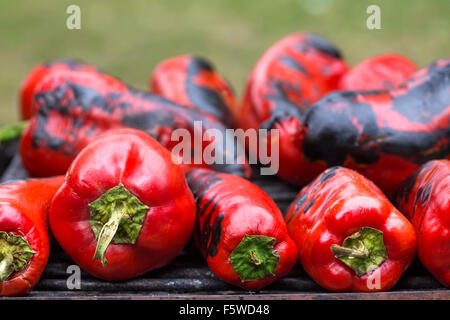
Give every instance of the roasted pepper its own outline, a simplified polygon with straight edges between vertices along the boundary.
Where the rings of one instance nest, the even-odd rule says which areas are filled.
[[[37,84],[34,93],[34,107],[38,112],[30,121],[22,136],[20,150],[22,162],[31,176],[46,176],[65,173],[71,163],[80,150],[101,133],[113,128],[132,127],[145,131],[170,150],[180,142],[171,140],[174,129],[186,129],[192,139],[191,147],[182,155],[190,160],[190,164],[185,161],[186,167],[206,166],[202,153],[209,144],[217,145],[217,152],[236,160],[231,163],[214,163],[210,167],[217,170],[244,176],[250,173],[249,166],[238,159],[237,145],[232,134],[226,131],[226,127],[212,116],[202,114],[193,109],[175,103],[158,96],[130,88],[120,81],[103,73],[71,70],[55,70]],[[226,140],[233,143],[216,143],[214,138],[197,142],[193,141],[195,136],[205,134],[208,129],[219,131]]]
[[[302,184],[310,181],[326,168],[324,163],[309,163],[302,152],[303,122],[306,113],[310,106],[328,92],[336,90],[341,77],[347,72],[348,68],[340,52],[335,46],[319,36],[305,33],[294,33],[282,39],[269,48],[259,60],[252,71],[247,83],[239,119],[240,126],[245,129],[251,128],[258,129],[279,129],[279,176],[293,183]],[[271,145],[271,139],[269,135],[267,145]],[[250,147],[250,152],[255,153]]]
[[[332,291],[382,291],[392,288],[415,257],[416,235],[412,225],[389,201],[381,191],[370,181],[355,171],[340,167],[334,167],[326,170],[307,186],[301,190],[291,205],[285,217],[289,233],[297,246],[299,259],[307,273],[321,286]]]
[[[88,72],[97,72],[98,70],[95,66],[83,63],[83,62],[71,59],[63,59],[61,60],[56,60],[40,64],[33,68],[31,72],[27,76],[23,82],[20,89],[20,98],[19,96],[20,104],[21,117],[24,121],[30,119],[35,113],[33,106],[33,99],[35,87],[44,77],[53,72],[59,70],[76,70]]]
[[[354,67],[342,77],[339,83],[339,90],[365,90],[390,89],[394,86],[411,77],[417,70],[416,65],[406,57],[398,54],[384,54],[378,56],[372,57],[363,61]]]
[[[67,173],[65,182],[53,198],[49,213],[50,226],[57,241],[72,259],[85,271],[99,278],[112,281],[129,279],[157,268],[163,267],[176,257],[191,236],[195,221],[195,201],[187,185],[182,169],[171,161],[171,153],[143,131],[132,129],[119,129],[105,134],[94,141],[81,151],[74,161]]]
[[[295,244],[289,236],[281,213],[271,198],[262,190],[251,182],[236,176],[218,173],[207,169],[193,169],[187,172],[188,183],[195,197],[197,205],[197,222],[194,233],[194,238],[213,273],[222,280],[248,290],[258,290],[288,273],[293,266],[297,257]]]
[[[235,100],[233,92],[230,86],[217,72],[210,62],[203,58],[186,55],[165,59],[154,70],[150,82],[150,91],[182,105],[184,105],[213,116],[218,119],[228,127],[234,127],[235,123],[234,118],[232,113],[235,108]]]
[[[305,156],[313,163],[325,163],[329,166],[340,165],[357,170],[378,185],[391,198],[401,181],[418,169],[420,165],[430,160],[450,157],[450,59],[443,59],[435,62],[428,67],[417,71],[414,76],[396,86],[391,90],[359,91],[346,91],[331,93],[312,106],[304,120],[302,149]],[[308,170],[307,165],[298,171]]]
[[[286,55],[292,51],[302,58],[306,49],[302,51],[293,49],[301,45],[295,42],[289,46],[277,44],[266,53],[255,68],[249,82],[242,112],[242,123],[255,128],[280,128],[279,146],[280,164],[279,176],[293,184],[304,185],[310,182],[327,167],[341,165],[357,170],[365,175],[379,186],[388,196],[392,197],[399,183],[429,160],[449,157],[450,152],[450,59],[438,60],[426,68],[419,70],[411,77],[389,90],[385,89],[366,91],[341,91],[329,93],[313,105],[310,97],[306,96],[305,83],[308,78],[303,69],[307,70],[307,62],[296,70],[286,69]],[[320,65],[322,70],[330,70],[323,76],[316,79],[327,79],[326,75],[335,76],[331,79],[342,79],[345,69],[338,52],[328,45],[328,60],[323,61],[315,58],[318,54],[312,55],[310,65]],[[273,72],[277,67],[286,71],[279,76]],[[302,45],[310,48],[307,52],[314,52],[314,46]],[[292,42],[291,37],[280,44]],[[338,87],[329,85],[328,91]],[[268,92],[262,88],[272,88]],[[315,90],[324,93],[328,90]],[[330,79],[329,83],[336,83]]]
[[[450,161],[446,160],[435,160],[426,163],[418,170],[404,181],[400,187],[397,196],[397,206],[401,212],[407,216],[411,221],[417,233],[417,251],[421,262],[433,275],[437,279],[446,287],[450,287]]]
[[[5,184],[0,186],[0,296],[15,296],[28,294],[37,283],[47,263],[49,256],[49,239],[47,221],[48,209],[53,196],[63,182],[64,176],[39,180],[33,179]]]

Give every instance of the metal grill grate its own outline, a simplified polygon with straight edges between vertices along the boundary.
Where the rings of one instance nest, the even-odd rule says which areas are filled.
[[[450,291],[441,286],[417,261],[407,270],[398,283],[390,292],[382,293],[328,293],[309,278],[300,265],[296,265],[287,276],[266,287],[257,293],[245,291],[225,283],[213,275],[191,242],[185,249],[170,265],[132,280],[121,282],[108,282],[99,280],[82,271],[81,276],[81,290],[68,290],[67,281],[69,275],[66,271],[69,266],[74,264],[54,241],[49,262],[40,281],[28,298],[37,299],[59,298],[80,299],[88,297],[110,299],[164,299],[168,298],[199,299],[205,298],[212,299],[370,299],[418,299],[450,299]],[[287,209],[290,203],[298,192],[298,188],[286,184],[277,178],[273,177],[254,177],[253,181],[269,194],[283,212]],[[4,152],[6,146],[2,146],[0,163],[10,162],[0,181],[10,180],[27,177],[17,154],[11,162],[12,152]]]

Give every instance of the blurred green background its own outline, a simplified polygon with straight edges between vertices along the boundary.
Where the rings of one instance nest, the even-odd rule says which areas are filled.
[[[240,97],[247,76],[253,65],[266,48],[286,34],[300,30],[306,30],[322,35],[338,45],[351,65],[373,55],[388,52],[397,52],[409,56],[421,67],[438,58],[450,55],[450,0],[294,0],[290,1],[260,0],[164,0],[94,1],[0,0],[0,124],[11,123],[17,119],[17,96],[20,83],[34,65],[47,60],[68,57],[72,57],[96,64],[106,71],[141,89],[146,89],[151,71],[160,60],[187,52],[208,57],[231,83]],[[371,4],[378,4],[381,9],[381,30],[368,30],[366,26],[366,8]],[[81,30],[70,30],[66,28],[67,8],[71,3],[81,6]]]

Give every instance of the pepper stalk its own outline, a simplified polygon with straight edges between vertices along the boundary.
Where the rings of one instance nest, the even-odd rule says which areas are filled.
[[[330,249],[334,253],[336,258],[340,260],[355,271],[357,276],[361,276],[377,268],[381,265],[382,262],[388,258],[383,240],[383,232],[374,228],[366,227],[362,227],[359,231],[346,238],[341,246],[336,244],[331,245]]]
[[[28,125],[29,121],[22,121],[11,125],[5,126],[0,128],[0,144],[2,144],[9,141],[17,139],[21,137],[22,133],[26,127]]]

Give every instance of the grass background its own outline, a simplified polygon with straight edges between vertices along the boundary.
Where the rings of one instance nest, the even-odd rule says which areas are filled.
[[[421,67],[438,58],[450,56],[450,1],[446,0],[241,0],[130,0],[126,1],[24,0],[0,0],[0,124],[11,123],[17,119],[17,96],[20,83],[33,66],[43,61],[67,57],[72,57],[96,64],[108,72],[141,89],[146,89],[149,76],[156,64],[164,58],[186,53],[198,54],[207,57],[232,84],[237,94],[241,95],[246,78],[253,65],[266,48],[286,34],[300,30],[307,30],[321,35],[338,45],[351,65],[367,57],[386,52],[397,52],[409,56]],[[66,25],[66,7],[72,3],[81,7],[81,30],[67,30]],[[381,30],[368,30],[366,26],[366,8],[371,4],[378,4],[381,9]]]

